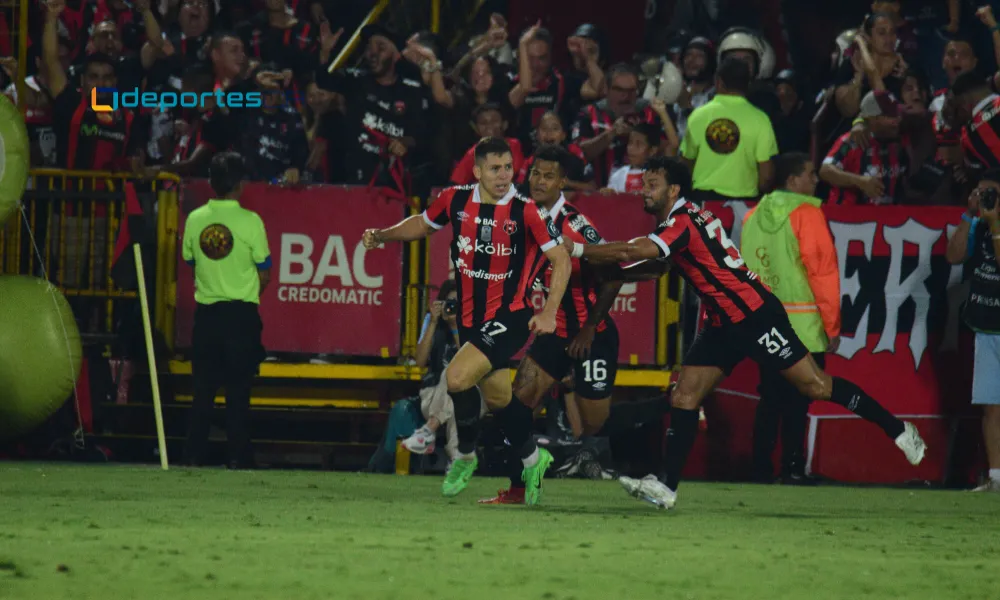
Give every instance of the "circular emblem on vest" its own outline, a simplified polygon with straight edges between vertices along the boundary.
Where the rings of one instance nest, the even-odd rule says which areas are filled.
[[[707,143],[711,150],[718,154],[731,154],[737,147],[740,140],[740,131],[735,122],[729,119],[716,119],[709,124],[706,130],[706,137]]]
[[[234,240],[231,230],[225,225],[216,223],[210,225],[203,230],[199,237],[199,244],[202,251],[209,259],[216,260],[220,260],[229,256],[233,250]]]

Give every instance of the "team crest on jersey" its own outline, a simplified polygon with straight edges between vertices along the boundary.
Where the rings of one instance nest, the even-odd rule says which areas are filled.
[[[234,240],[232,232],[226,225],[217,223],[210,225],[201,231],[199,238],[199,245],[203,253],[211,260],[220,260],[229,256],[233,250]]]
[[[393,110],[396,115],[403,115],[406,111],[406,104],[402,101],[396,101],[393,106]]]
[[[733,120],[723,118],[712,121],[708,126],[706,130],[706,141],[711,150],[718,154],[726,155],[734,152],[740,141],[740,129]]]
[[[599,234],[596,229],[589,225],[587,225],[582,229],[581,233],[584,238],[588,243],[592,244],[596,244],[600,242],[601,238]]]
[[[503,229],[506,234],[510,236],[514,235],[517,231],[517,224],[514,220],[506,219],[503,225]]]
[[[557,238],[560,236],[560,232],[552,220],[547,220],[547,228],[549,235],[553,238]]]

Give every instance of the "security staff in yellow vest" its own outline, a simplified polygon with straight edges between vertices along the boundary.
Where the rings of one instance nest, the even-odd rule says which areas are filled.
[[[680,150],[681,157],[689,166],[693,165],[693,190],[689,199],[698,202],[709,200],[754,199],[769,188],[773,173],[772,158],[779,153],[771,122],[767,115],[748,101],[746,97],[753,79],[749,65],[735,56],[724,59],[716,73],[716,96],[708,103],[694,110],[689,119]]]
[[[213,156],[209,172],[211,186],[218,198],[191,212],[186,221],[182,250],[183,259],[194,268],[196,309],[194,319],[192,350],[193,400],[190,417],[186,451],[189,464],[204,465],[215,397],[221,386],[226,392],[226,418],[230,468],[244,469],[254,467],[249,425],[251,385],[265,355],[261,340],[262,324],[258,309],[261,293],[270,280],[271,257],[264,225],[259,215],[239,205],[246,168],[243,158],[235,152],[225,152]]]
[[[805,153],[788,153],[775,158],[775,171],[779,189],[765,196],[744,220],[741,242],[742,255],[746,263],[783,303],[794,330],[821,368],[825,365],[825,352],[834,352],[839,344],[840,322],[840,277],[835,246],[819,199],[813,196],[818,181],[813,162]],[[780,419],[782,434],[782,480],[794,484],[812,483],[805,477],[803,452],[808,408],[811,399],[803,396],[778,373],[761,370],[760,397],[755,420],[753,458],[756,481],[771,483],[774,479],[773,455]]]

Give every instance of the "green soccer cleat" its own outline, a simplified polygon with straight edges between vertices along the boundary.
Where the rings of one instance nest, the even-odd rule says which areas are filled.
[[[539,503],[541,496],[541,483],[547,470],[553,462],[553,457],[546,449],[538,448],[539,458],[537,463],[533,466],[524,468],[522,474],[522,479],[525,484],[525,504],[531,506]]]
[[[478,459],[474,455],[471,460],[467,459],[457,459],[453,461],[442,484],[442,494],[446,497],[454,497],[461,493],[467,486],[478,466]]]

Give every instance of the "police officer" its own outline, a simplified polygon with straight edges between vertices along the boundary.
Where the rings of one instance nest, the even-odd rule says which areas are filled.
[[[192,368],[194,392],[186,447],[188,464],[199,465],[204,462],[215,396],[221,386],[226,389],[226,413],[230,468],[253,468],[253,460],[249,428],[249,412],[252,381],[265,355],[261,340],[262,324],[258,309],[261,293],[270,280],[271,259],[264,225],[259,215],[240,206],[239,199],[246,173],[243,157],[233,151],[214,155],[210,167],[210,183],[217,197],[191,213],[187,219],[183,240],[183,259],[194,268],[196,308],[194,322]]]

